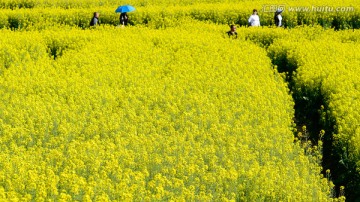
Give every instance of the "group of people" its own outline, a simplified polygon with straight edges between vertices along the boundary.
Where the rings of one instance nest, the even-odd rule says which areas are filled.
[[[90,26],[93,26],[100,25],[99,16],[100,14],[98,12],[94,12],[93,15],[93,16],[90,22]],[[119,18],[120,22],[120,25],[125,26],[128,24],[129,17],[128,16],[126,12],[122,13],[121,13]]]
[[[249,18],[248,21],[248,25],[251,26],[260,26],[260,18],[259,18],[257,9],[254,9],[252,14]],[[282,25],[282,15],[281,17],[282,10],[278,9],[275,13],[274,20],[275,24],[277,27],[281,27]],[[121,13],[119,18],[120,22],[120,25],[125,26],[128,24],[129,17],[128,16],[126,12],[122,13]],[[90,26],[93,26],[100,25],[99,16],[100,15],[98,12],[94,12],[93,17],[90,22]],[[229,37],[233,36],[233,37],[237,38],[236,26],[234,25],[232,25],[230,26],[231,30],[226,33],[229,35]]]
[[[252,14],[249,18],[248,21],[248,25],[256,27],[256,26],[260,26],[260,19],[258,15],[257,9],[254,9]],[[277,9],[274,16],[274,22],[277,27],[281,27],[283,25],[282,22],[282,18],[281,13],[282,15],[282,11],[281,9]],[[227,32],[228,36],[230,37],[237,38],[236,26],[235,25],[231,25],[230,27],[230,31]]]

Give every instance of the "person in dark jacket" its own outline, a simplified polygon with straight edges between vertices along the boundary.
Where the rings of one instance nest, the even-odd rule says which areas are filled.
[[[100,25],[99,18],[99,13],[98,12],[94,12],[93,17],[90,22],[90,26],[93,26]]]
[[[282,25],[282,17],[281,15],[282,11],[283,10],[279,9],[275,12],[274,18],[275,24],[277,27],[281,27]]]
[[[231,25],[230,27],[230,31],[226,32],[228,34],[229,38],[233,37],[231,38],[235,39],[237,38],[236,26],[235,25]]]
[[[120,18],[118,19],[120,19],[120,23],[122,26],[126,26],[128,22],[128,17],[126,12],[120,14]]]

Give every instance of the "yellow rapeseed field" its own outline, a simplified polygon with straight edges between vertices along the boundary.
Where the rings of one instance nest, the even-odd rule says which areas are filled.
[[[359,31],[350,29],[360,28],[358,0],[328,1],[288,1],[285,5],[282,1],[188,0],[163,1],[145,0],[116,1],[64,0],[0,0],[0,200],[7,201],[311,201],[344,201],[344,188],[336,192],[339,186],[345,186],[345,193],[355,197],[359,179],[351,176],[359,176],[360,140],[358,126],[358,76],[360,56],[356,51],[359,46]],[[293,138],[296,126],[293,94],[285,80],[291,77],[292,91],[319,93],[325,104],[319,111],[322,122],[334,123],[331,147],[346,169],[325,171],[322,167],[322,138],[317,144]],[[120,28],[115,8],[124,3],[135,5],[136,11],[130,13],[130,26]],[[287,29],[273,27],[273,13],[266,10],[270,6],[284,6],[284,23]],[[258,8],[263,27],[251,28],[245,26],[253,8]],[[296,8],[323,7],[354,9],[345,12],[291,11]],[[99,12],[101,25],[90,29],[89,23],[94,11]],[[229,30],[229,24],[237,24],[238,39],[230,39],[225,32]],[[334,179],[334,185],[329,173],[334,173],[344,181]],[[331,28],[344,30],[335,33]],[[322,127],[319,132],[323,137]]]
[[[230,40],[223,35],[218,26],[204,23],[191,23],[182,27],[157,30],[147,28],[131,27],[125,29],[109,27],[87,30],[68,28],[23,32],[2,31],[0,54],[1,67],[0,140],[1,155],[0,162],[0,197],[7,200],[100,201],[152,201],[156,200],[189,201],[236,201],[280,201],[330,201],[332,194],[332,183],[320,176],[320,166],[315,163],[316,159],[309,158],[297,144],[293,144],[292,124],[293,104],[285,83],[279,73],[273,69],[265,50],[245,40]]]

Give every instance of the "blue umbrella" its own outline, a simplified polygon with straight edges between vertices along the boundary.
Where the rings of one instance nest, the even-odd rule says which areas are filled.
[[[135,9],[133,6],[129,5],[122,5],[124,6],[120,6],[114,11],[118,13],[120,13],[118,12],[122,13],[134,11]]]

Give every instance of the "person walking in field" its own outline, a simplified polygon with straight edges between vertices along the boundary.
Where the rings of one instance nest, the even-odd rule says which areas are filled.
[[[94,12],[93,17],[90,22],[90,26],[93,26],[100,25],[99,18],[99,13],[98,12]]]
[[[237,34],[238,34],[236,31],[236,26],[235,25],[231,25],[230,27],[230,31],[226,32],[228,34],[229,38],[237,39],[235,38],[237,38]]]
[[[277,27],[281,27],[282,25],[282,14],[281,16],[282,11],[283,10],[279,9],[275,12],[274,20],[275,24]]]
[[[118,19],[120,19],[120,23],[122,26],[126,26],[128,22],[128,18],[129,20],[127,13],[125,12],[120,14],[120,18]]]
[[[249,26],[260,26],[260,21],[256,8],[255,10],[254,8],[253,13],[249,18],[248,20]]]

